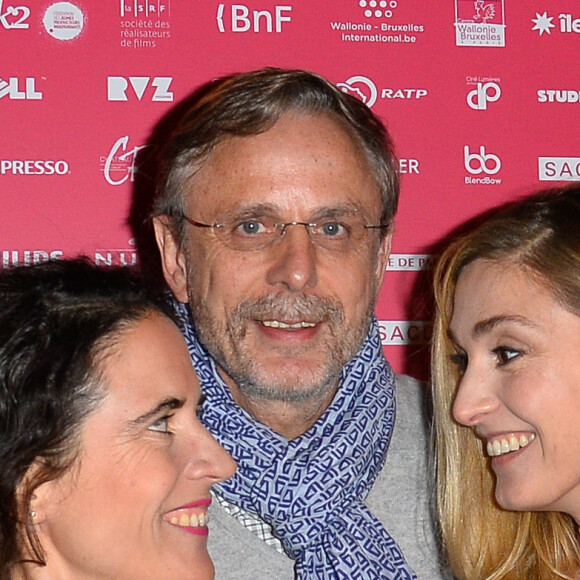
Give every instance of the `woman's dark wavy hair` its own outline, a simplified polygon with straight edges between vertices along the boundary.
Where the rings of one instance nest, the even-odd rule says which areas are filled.
[[[27,267],[20,266],[0,272],[0,578],[7,579],[18,562],[27,559],[43,565],[44,554],[33,524],[30,505],[34,492],[41,484],[59,478],[72,466],[79,452],[79,435],[84,419],[96,410],[105,395],[105,389],[101,384],[101,362],[121,332],[154,311],[166,312],[127,268],[99,268],[84,259],[49,262]]]

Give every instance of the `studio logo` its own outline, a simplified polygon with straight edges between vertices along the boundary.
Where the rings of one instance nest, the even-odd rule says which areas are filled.
[[[146,145],[129,148],[129,136],[123,136],[116,141],[106,158],[100,158],[104,165],[103,170],[105,179],[110,185],[115,186],[121,185],[127,181],[133,182],[138,171],[137,157],[139,152],[147,147]]]
[[[173,80],[173,77],[154,77],[152,81],[150,77],[123,77],[108,77],[107,92],[109,101],[128,101],[129,97],[127,93],[141,101],[145,95],[146,89],[150,86],[155,89],[149,99],[154,102],[172,102],[174,98],[173,92],[169,91],[170,86]]]
[[[368,78],[364,76],[354,76],[341,83],[337,83],[337,87],[344,92],[355,96],[358,98],[370,108],[376,103],[378,92],[375,84]]]
[[[467,102],[470,108],[477,110],[486,110],[488,103],[496,102],[501,97],[501,90],[498,84],[494,82],[489,82],[483,83],[479,82],[474,90],[470,91],[467,96]]]
[[[534,24],[532,30],[538,31],[539,37],[546,33],[550,36],[552,32],[551,29],[558,29],[553,22],[554,18],[553,16],[548,16],[547,10],[541,14],[536,12],[536,17],[531,19]],[[571,14],[563,13],[558,15],[559,25],[559,32],[564,33],[580,33],[580,18],[576,18]]]
[[[456,46],[492,46],[501,47],[505,46],[505,29],[504,0],[455,0],[455,14]]]
[[[170,0],[120,0],[120,14],[121,18],[131,17],[138,18],[142,17],[148,19],[162,16],[166,17],[170,15]]]
[[[0,27],[1,27],[7,30],[12,29],[28,29],[30,25],[29,24],[28,19],[30,16],[30,9],[26,6],[8,6],[4,7],[4,0],[0,0]]]
[[[253,10],[243,4],[233,4],[229,6],[224,3],[218,4],[216,19],[219,32],[224,33],[230,31],[236,33],[252,32],[283,33],[283,26],[291,21],[292,6],[284,5],[276,5],[272,11],[266,10]]]
[[[81,34],[84,26],[84,16],[82,11],[75,5],[69,2],[58,2],[48,7],[43,18],[43,23],[46,30],[51,36],[57,39],[66,41],[74,39]]]
[[[543,89],[537,91],[538,102],[543,103],[580,103],[580,91],[574,90]]]
[[[0,99],[7,97],[12,100],[41,100],[43,97],[43,93],[36,90],[36,79],[32,77],[28,77],[24,79],[20,79],[16,77],[11,77],[7,80],[0,78]]]
[[[539,179],[542,181],[580,181],[580,157],[539,157]]]

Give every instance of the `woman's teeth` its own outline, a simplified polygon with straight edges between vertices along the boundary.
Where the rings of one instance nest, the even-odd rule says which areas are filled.
[[[207,513],[196,514],[192,513],[191,515],[184,513],[179,516],[180,517],[174,516],[171,518],[170,523],[181,527],[206,527],[209,521],[209,514]]]
[[[535,438],[535,434],[531,433],[529,437],[526,435],[521,435],[517,437],[513,434],[506,438],[500,438],[488,441],[487,446],[487,452],[490,457],[500,456],[501,455],[516,451],[530,444]]]

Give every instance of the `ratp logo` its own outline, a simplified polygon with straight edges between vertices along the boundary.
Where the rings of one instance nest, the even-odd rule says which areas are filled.
[[[354,76],[341,83],[337,83],[337,87],[344,92],[357,97],[370,108],[375,104],[378,96],[377,86],[371,80],[364,76]]]
[[[456,46],[492,46],[501,47],[505,46],[505,29],[504,0],[455,0],[455,14]]]

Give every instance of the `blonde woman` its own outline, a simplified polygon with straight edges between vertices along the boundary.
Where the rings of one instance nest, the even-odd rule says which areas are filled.
[[[456,577],[471,580],[580,578],[580,543],[578,529],[580,518],[580,184],[556,190],[544,191],[503,208],[472,232],[454,242],[441,256],[435,275],[436,314],[432,362],[439,517],[444,543]]]

